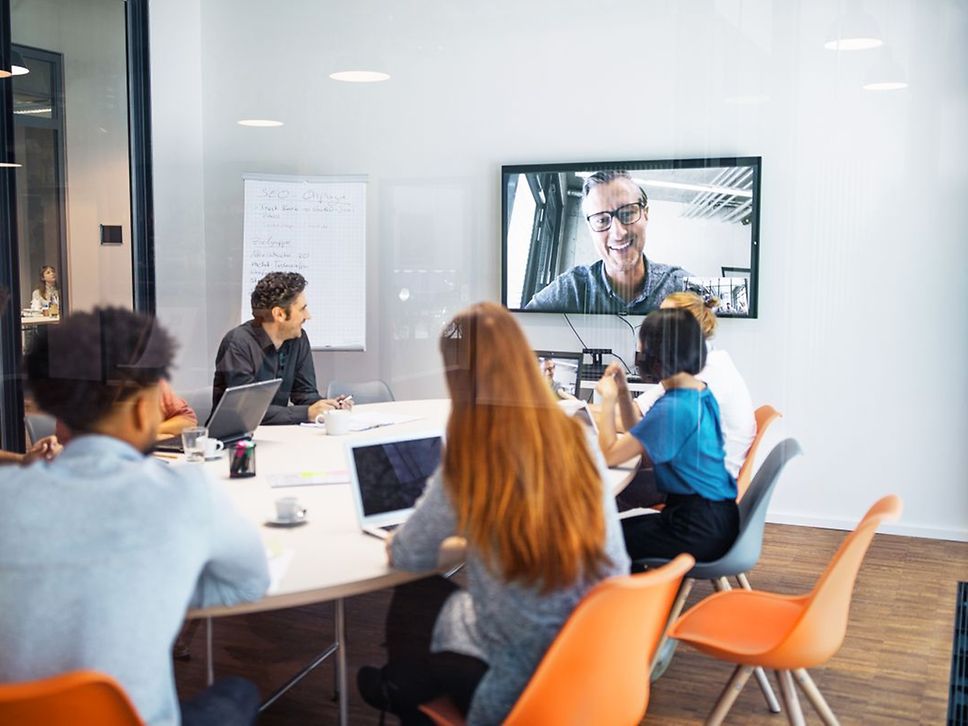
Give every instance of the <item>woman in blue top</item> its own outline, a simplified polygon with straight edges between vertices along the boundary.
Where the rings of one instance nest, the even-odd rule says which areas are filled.
[[[596,386],[601,399],[599,442],[609,467],[640,454],[654,465],[657,488],[668,496],[662,513],[628,518],[622,521],[627,551],[633,560],[649,557],[672,557],[686,551],[700,561],[713,561],[725,553],[738,535],[737,484],[724,465],[724,444],[718,404],[706,385],[695,376],[705,365],[706,347],[701,329],[694,316],[684,309],[664,309],[649,314],[640,329],[636,364],[643,379],[659,379],[667,392],[626,435],[615,435],[615,409],[619,393],[613,375],[606,373]]]

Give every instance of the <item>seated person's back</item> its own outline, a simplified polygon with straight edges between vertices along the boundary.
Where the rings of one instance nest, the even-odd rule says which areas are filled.
[[[57,460],[5,471],[0,494],[4,502],[0,520],[0,681],[30,680],[78,669],[95,669],[117,678],[142,716],[149,724],[177,723],[178,709],[169,651],[188,607],[233,603],[260,598],[269,584],[264,552],[257,530],[237,513],[223,488],[210,481],[200,467],[172,467],[143,455],[154,442],[160,415],[158,380],[166,375],[174,352],[171,338],[149,318],[118,309],[77,314],[45,336],[26,358],[30,383],[40,406],[63,419],[76,435]],[[69,340],[76,350],[72,365],[48,365],[51,354]]]

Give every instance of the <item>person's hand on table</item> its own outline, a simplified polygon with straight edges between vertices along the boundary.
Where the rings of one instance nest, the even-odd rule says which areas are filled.
[[[39,440],[23,455],[22,464],[26,465],[42,459],[48,461],[52,460],[62,452],[63,448],[55,435],[50,435]]]
[[[336,408],[335,401],[330,399],[322,399],[308,406],[308,419],[311,423],[316,421],[316,417],[324,413],[329,410]]]
[[[340,409],[351,410],[354,404],[352,395],[340,395],[333,401],[335,408]]]

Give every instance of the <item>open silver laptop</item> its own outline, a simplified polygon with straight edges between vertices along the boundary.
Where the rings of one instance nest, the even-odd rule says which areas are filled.
[[[227,444],[250,436],[260,424],[283,379],[273,379],[266,381],[252,383],[227,388],[206,423],[209,437],[221,440]],[[182,452],[182,441],[180,435],[157,441],[154,450]]]
[[[591,430],[594,434],[598,434],[597,422],[585,402],[580,400],[564,400],[557,402],[565,413],[574,418]]]
[[[435,433],[411,433],[404,435],[349,441],[347,445],[348,474],[361,529],[366,533],[383,539],[409,517],[429,478],[439,466],[441,458],[442,436]]]

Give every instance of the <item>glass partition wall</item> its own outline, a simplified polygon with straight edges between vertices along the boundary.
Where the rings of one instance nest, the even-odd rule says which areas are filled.
[[[2,161],[8,164],[0,170],[3,213],[0,280],[5,302],[0,342],[2,346],[2,447],[16,450],[24,445],[23,422],[24,407],[19,358],[42,326],[58,324],[67,314],[102,304],[151,310],[153,269],[150,263],[150,205],[143,204],[150,169],[142,151],[147,143],[147,49],[145,45],[146,3],[117,0],[88,0],[80,4],[66,0],[0,0],[2,66],[10,75],[0,78],[3,116]],[[33,412],[28,394],[25,410]]]

